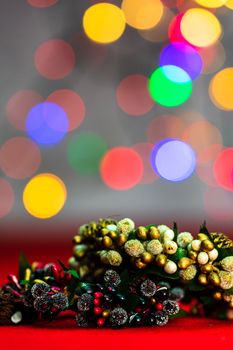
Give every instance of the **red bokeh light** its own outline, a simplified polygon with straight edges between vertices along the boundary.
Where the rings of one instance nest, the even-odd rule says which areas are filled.
[[[146,76],[138,74],[128,76],[121,81],[117,89],[116,94],[117,102],[120,108],[126,113],[133,116],[139,116],[143,115],[147,113],[151,110],[154,105],[154,101],[152,99],[149,94],[148,87],[148,79]]]
[[[42,76],[48,79],[55,80],[61,79],[70,74],[73,69],[75,65],[76,59],[74,51],[72,47],[67,43],[63,40],[55,39],[53,40],[49,40],[43,43],[37,48],[35,53],[34,60],[36,68]]]
[[[133,187],[139,183],[143,175],[143,163],[138,153],[132,149],[127,147],[117,147],[110,150],[103,156],[100,167],[100,172],[103,182],[109,187],[115,190],[127,190]]]
[[[6,115],[8,119],[8,120],[12,125],[13,126],[19,130],[25,131],[26,125],[26,120],[28,112],[36,105],[42,102],[43,101],[43,97],[41,96],[36,92],[32,90],[21,90],[17,92],[9,99],[9,100],[6,106]]]
[[[40,150],[36,144],[32,141],[24,137],[15,137],[8,140],[4,143],[0,149],[0,167],[5,174],[10,177],[16,179],[23,179],[32,175],[37,171],[40,165],[41,161],[41,155]]]
[[[0,218],[2,218],[6,216],[11,211],[13,206],[15,202],[15,196],[12,187],[8,181],[2,178],[0,178],[0,199],[1,197],[0,204]]]
[[[227,190],[233,191],[233,148],[226,148],[220,153],[215,162],[214,167],[214,172],[215,178],[219,186],[220,186]]]
[[[40,8],[44,8],[49,7],[54,5],[59,1],[57,0],[27,0],[28,3],[34,7]]]
[[[66,112],[69,123],[69,129],[67,130],[71,131],[79,127],[83,121],[85,117],[86,109],[85,105],[81,97],[75,91],[67,89],[60,89],[62,90],[57,90],[52,93],[48,96],[47,101],[55,103],[61,107]]]

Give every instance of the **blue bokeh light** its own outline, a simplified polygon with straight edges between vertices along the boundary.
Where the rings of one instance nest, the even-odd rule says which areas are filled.
[[[160,55],[160,66],[169,65],[173,65],[181,68],[186,71],[192,80],[195,80],[201,73],[203,65],[202,59],[199,53],[191,46],[185,43],[173,43],[165,46]]]
[[[39,104],[32,108],[28,114],[26,122],[26,129],[29,136],[32,139],[37,143],[44,146],[49,145],[53,145],[59,143],[64,137],[68,130],[69,123],[68,118],[65,112],[61,107],[54,103],[48,102],[44,102]]]
[[[157,175],[169,181],[176,182],[185,180],[191,176],[195,170],[196,166],[196,158],[195,154],[193,150],[189,145],[184,142],[177,139],[165,139],[157,144],[154,148],[151,155],[151,160],[152,166]]]

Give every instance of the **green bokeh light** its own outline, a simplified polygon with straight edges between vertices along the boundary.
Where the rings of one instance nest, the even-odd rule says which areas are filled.
[[[90,132],[82,132],[75,135],[71,139],[68,145],[67,151],[68,161],[71,167],[81,175],[90,175],[95,174],[99,172],[99,167],[100,161],[102,157],[108,148],[107,144],[102,137],[94,133]]]
[[[182,104],[188,100],[192,92],[192,81],[188,74],[182,69],[178,67],[169,65],[157,68],[152,74],[149,80],[149,90],[150,94],[154,101],[163,106],[169,107],[173,107],[178,106]]]

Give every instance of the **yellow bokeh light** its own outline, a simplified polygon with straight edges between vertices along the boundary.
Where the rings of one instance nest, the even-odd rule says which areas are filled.
[[[123,33],[125,29],[126,23],[125,17],[123,11],[118,7],[112,4],[108,3],[98,3],[88,8],[84,14],[83,19],[83,24],[84,30],[87,36],[92,40],[96,42],[105,44],[113,42],[119,39]]]
[[[36,176],[31,179],[27,184],[24,190],[23,195],[23,202],[26,210],[33,216],[42,219],[46,219],[51,217],[57,214],[63,207],[65,203],[67,197],[67,193],[65,185],[61,179],[53,174],[44,173]]]
[[[123,0],[121,7],[125,14],[127,24],[137,29],[143,30],[152,28],[156,26],[159,22],[163,14],[163,9],[164,9],[163,5],[160,0]]]
[[[193,45],[199,47],[206,47],[211,45],[215,43],[220,38],[222,31],[221,25],[218,19],[212,13],[207,10],[199,8],[192,8],[185,13],[182,19],[181,24],[181,30],[182,34],[187,41]]]
[[[210,97],[215,105],[219,108],[225,110],[233,110],[233,88],[232,90],[233,84],[233,67],[229,67],[222,70],[215,75],[211,81],[209,88],[209,91]]]
[[[225,6],[229,8],[229,9],[233,9],[233,0],[227,0],[225,4]]]
[[[218,8],[223,6],[228,1],[226,0],[195,0],[196,3],[202,6],[210,8]]]

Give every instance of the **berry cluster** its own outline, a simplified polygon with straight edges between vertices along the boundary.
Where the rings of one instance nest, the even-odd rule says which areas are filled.
[[[169,321],[169,317],[179,313],[179,307],[176,301],[171,299],[169,289],[165,286],[156,285],[151,279],[143,279],[135,293],[130,292],[130,285],[123,289],[120,276],[115,270],[106,270],[104,277],[104,283],[94,285],[92,289],[79,294],[77,302],[77,313],[76,317],[77,325],[81,327],[100,326],[112,327],[133,326],[141,326],[164,325]],[[130,305],[133,299],[134,305]]]

